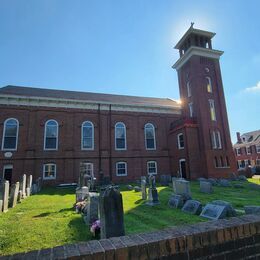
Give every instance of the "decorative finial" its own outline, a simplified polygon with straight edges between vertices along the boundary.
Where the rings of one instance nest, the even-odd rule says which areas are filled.
[[[191,28],[193,28],[194,22],[191,22]]]

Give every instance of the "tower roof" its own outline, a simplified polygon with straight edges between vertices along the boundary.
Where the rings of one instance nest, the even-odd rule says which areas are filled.
[[[205,36],[209,38],[210,39],[214,37],[215,35],[215,33],[211,32],[198,29],[194,28],[193,27],[193,22],[190,27],[183,36],[178,42],[175,46],[174,48],[178,50],[188,37],[189,36],[192,34],[200,35],[201,36]]]

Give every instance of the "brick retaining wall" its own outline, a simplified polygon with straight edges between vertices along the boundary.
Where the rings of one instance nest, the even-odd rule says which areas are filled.
[[[241,259],[260,259],[260,215],[256,216],[252,215],[246,215],[239,217],[215,221],[205,222],[153,232],[99,240],[95,240],[68,245],[60,246],[54,248],[35,251],[4,257],[0,259],[84,259],[98,260],[111,259],[117,260],[128,259],[185,259],[189,260],[194,259],[215,259],[226,260],[230,259],[234,260]]]

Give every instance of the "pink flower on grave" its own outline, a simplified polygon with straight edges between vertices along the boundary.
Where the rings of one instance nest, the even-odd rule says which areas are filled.
[[[97,220],[95,221],[91,224],[90,231],[93,235],[94,236],[98,235],[100,232],[100,226],[101,228],[100,224],[100,220]]]

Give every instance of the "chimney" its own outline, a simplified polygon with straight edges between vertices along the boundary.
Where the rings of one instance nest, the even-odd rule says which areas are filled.
[[[240,132],[238,132],[236,133],[237,137],[237,141],[238,143],[242,143],[241,136],[240,137]]]

